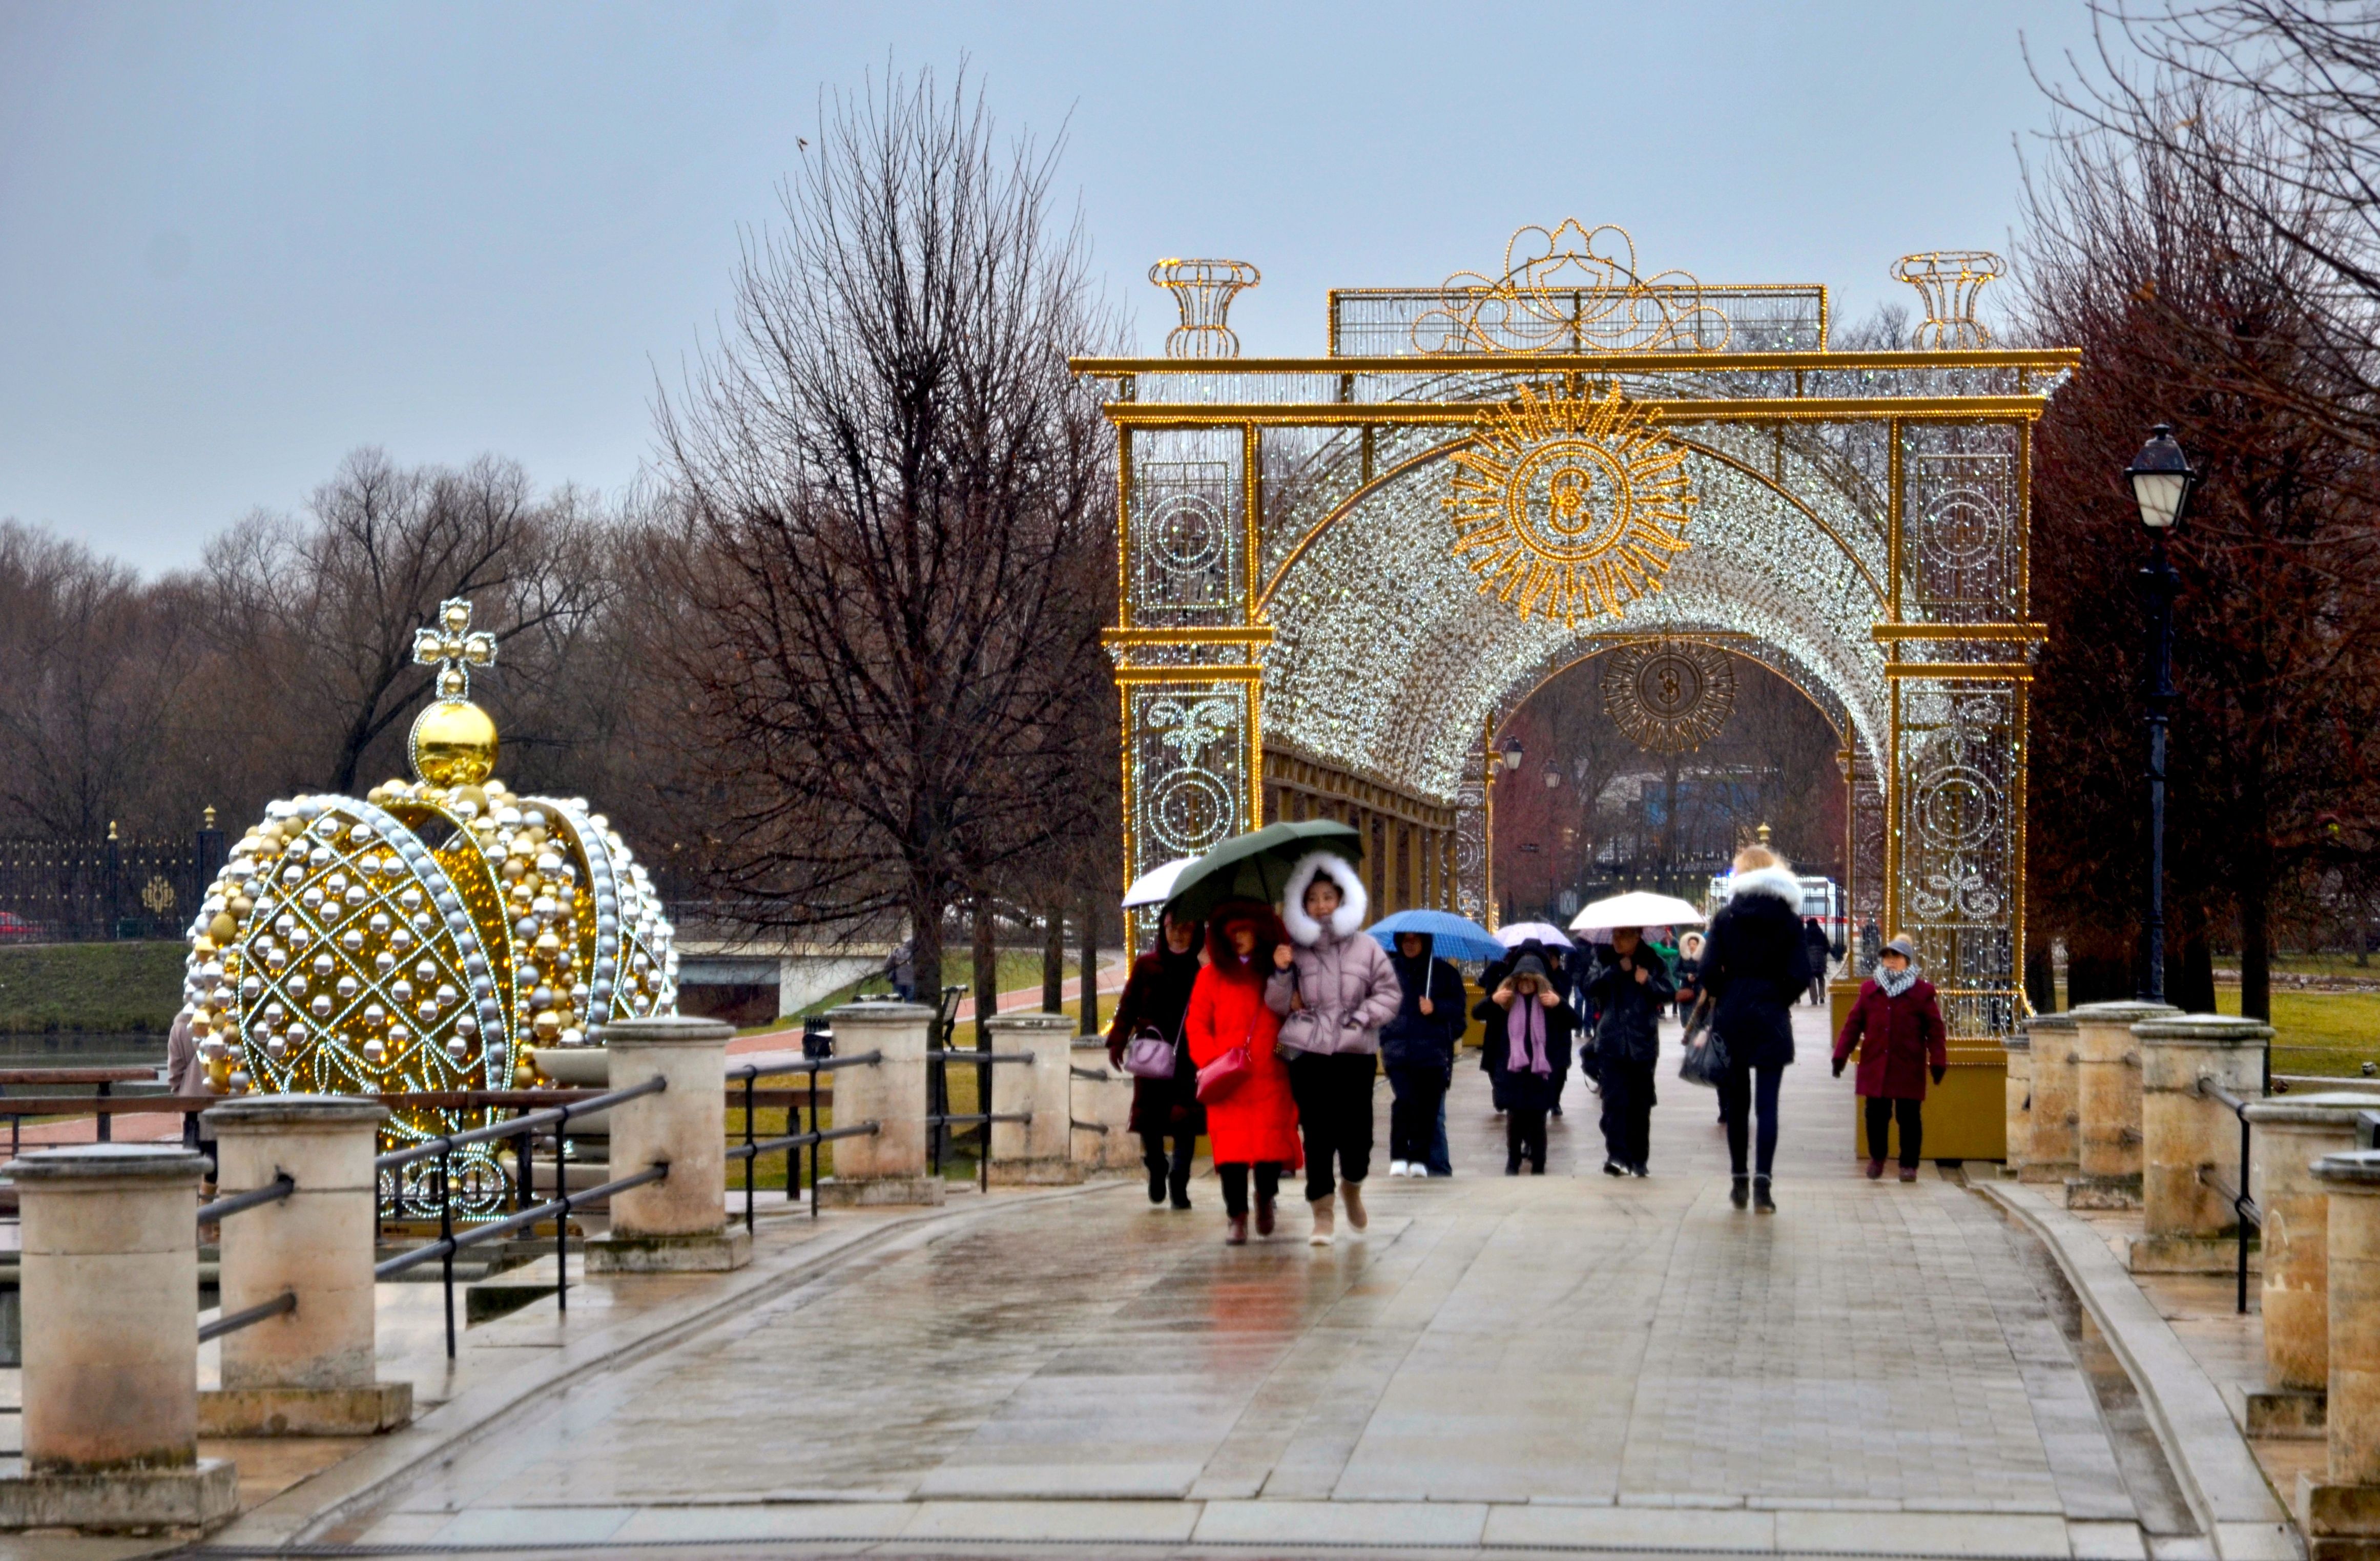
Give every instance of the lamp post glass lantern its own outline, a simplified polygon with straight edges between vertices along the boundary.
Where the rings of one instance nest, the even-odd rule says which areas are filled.
[[[1505,770],[1509,773],[1517,773],[1523,757],[1523,747],[1517,736],[1507,738],[1502,746],[1502,758]]]
[[[2168,714],[2175,694],[2171,679],[2172,604],[2180,582],[2169,562],[2167,537],[2181,521],[2196,478],[2168,425],[2160,424],[2123,475],[2153,546],[2152,560],[2140,575],[2151,612],[2144,684],[2148,744],[2147,766],[2149,850],[2140,998],[2145,1001],[2165,1001],[2163,874]]]

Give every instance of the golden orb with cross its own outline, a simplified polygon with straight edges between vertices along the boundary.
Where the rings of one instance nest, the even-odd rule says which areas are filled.
[[[495,663],[497,636],[471,627],[473,604],[455,598],[415,636],[414,661],[435,669],[433,698],[413,723],[407,744],[413,777],[376,785],[361,799],[318,793],[278,801],[232,848],[190,925],[186,1010],[216,1087],[225,1092],[446,1095],[448,1101],[395,1104],[382,1136],[392,1148],[479,1124],[486,1111],[450,1105],[452,1094],[533,1083],[537,1048],[584,1045],[607,1020],[674,1012],[676,964],[672,929],[652,883],[618,832],[584,798],[517,795],[493,774],[500,745],[494,720],[468,698],[471,672]],[[501,1209],[512,1185],[507,1146],[475,1144],[451,1157],[465,1209]],[[404,1174],[430,1175],[436,1162],[425,1159]],[[384,1204],[415,1190],[384,1186]]]

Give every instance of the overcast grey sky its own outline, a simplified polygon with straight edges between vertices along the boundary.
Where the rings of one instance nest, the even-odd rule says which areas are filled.
[[[1572,216],[1629,227],[1647,272],[1684,266],[1708,282],[1822,281],[1841,317],[1905,293],[1885,268],[1907,249],[2005,246],[2016,213],[2019,139],[2046,121],[2019,43],[2045,61],[2090,44],[2082,1],[1612,4],[800,5],[792,0],[691,0],[685,4],[128,4],[0,0],[0,514],[47,526],[153,571],[194,563],[206,538],[254,507],[296,508],[351,447],[377,443],[407,464],[510,454],[542,482],[622,489],[650,455],[651,393],[713,329],[727,301],[740,224],[764,224],[825,89],[967,57],[1005,126],[1069,135],[1061,184],[1081,200],[1102,271],[1156,351],[1172,313],[1143,272],[1162,253],[1253,260],[1265,279],[1232,312],[1247,353],[1321,352],[1326,287],[1437,282],[1457,269],[1492,270],[1512,228]]]

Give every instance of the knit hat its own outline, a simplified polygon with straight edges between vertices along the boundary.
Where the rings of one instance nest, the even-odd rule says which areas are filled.
[[[1898,953],[1914,964],[1917,959],[1917,951],[1912,940],[1905,935],[1895,938],[1885,944],[1879,953]]]

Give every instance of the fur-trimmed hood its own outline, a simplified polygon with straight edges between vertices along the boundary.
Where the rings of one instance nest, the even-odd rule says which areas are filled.
[[[1330,917],[1330,930],[1337,940],[1354,937],[1367,921],[1368,898],[1359,875],[1349,862],[1331,853],[1317,851],[1301,857],[1292,869],[1283,895],[1281,918],[1292,939],[1301,947],[1312,947],[1321,939],[1323,926],[1304,910],[1303,902],[1306,890],[1318,874],[1326,874],[1341,888],[1342,904]]]
[[[1767,895],[1781,901],[1799,917],[1803,892],[1801,884],[1794,875],[1781,867],[1764,867],[1736,874],[1730,878],[1730,900],[1741,900],[1752,895]]]

